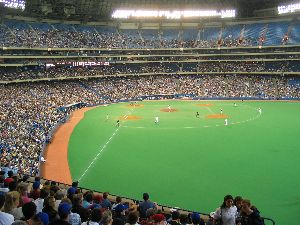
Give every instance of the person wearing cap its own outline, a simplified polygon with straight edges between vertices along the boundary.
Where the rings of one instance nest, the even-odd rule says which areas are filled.
[[[233,203],[234,198],[230,195],[226,195],[222,204],[219,209],[218,207],[217,209],[213,215],[213,224],[215,224],[219,221],[217,220],[221,220],[223,225],[234,225],[236,224],[235,221],[237,214],[237,209],[235,205]]]
[[[113,210],[114,214],[113,221],[112,225],[124,225],[126,222],[125,211],[126,213],[125,209],[126,210],[125,206],[122,204],[118,204]]]
[[[49,217],[47,213],[41,212],[37,214],[37,215],[43,223],[43,225],[48,225],[49,223]]]
[[[38,199],[40,196],[40,181],[35,181],[32,186],[32,189],[29,194],[29,197],[33,199],[34,200]]]
[[[61,203],[58,208],[58,212],[60,219],[52,222],[48,225],[72,225],[68,222],[69,220],[69,216],[71,212],[71,208],[73,207],[67,203]]]
[[[205,223],[201,218],[199,213],[195,212],[193,212],[190,216],[191,221],[191,225],[205,225]]]
[[[151,217],[151,218],[153,222],[154,225],[165,225],[166,223],[166,217],[162,214],[156,214]]]
[[[72,212],[72,209],[70,214],[69,216],[69,220],[68,222],[72,225],[81,225],[81,219],[79,214],[75,213]],[[70,205],[71,207],[72,205],[72,204],[71,200],[67,198],[63,198],[61,201],[61,203],[66,203]]]
[[[144,193],[143,196],[143,200],[145,201],[140,202],[139,205],[138,209],[140,213],[140,217],[142,218],[146,218],[146,213],[147,209],[151,208],[155,208],[155,206],[149,199],[149,195],[148,193]]]

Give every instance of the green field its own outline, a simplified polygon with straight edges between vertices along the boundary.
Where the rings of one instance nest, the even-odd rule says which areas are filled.
[[[148,192],[151,199],[161,204],[209,213],[219,206],[225,194],[240,195],[251,200],[253,204],[257,206],[263,216],[272,218],[280,225],[294,225],[299,224],[298,217],[300,210],[300,184],[299,180],[300,168],[300,141],[299,137],[300,125],[300,103],[294,102],[246,102],[237,101],[237,106],[231,101],[157,101],[149,102],[145,101],[136,104],[143,104],[143,107],[134,107],[128,108],[128,103],[113,104],[108,106],[102,106],[86,112],[84,119],[78,124],[72,134],[68,151],[68,158],[73,180],[80,180],[80,186],[101,191],[108,191],[113,194],[141,200],[143,192]],[[222,107],[223,114],[228,116],[228,126],[224,126],[224,119],[207,119],[208,115],[219,114]],[[120,118],[128,117],[137,116],[140,120],[121,120],[120,128],[116,128],[116,121]],[[169,105],[177,112],[162,112]],[[159,116],[159,124],[155,124],[153,119]],[[259,107],[263,109],[261,115],[256,111]],[[201,117],[195,117],[197,110]],[[198,104],[213,104],[207,106]]]

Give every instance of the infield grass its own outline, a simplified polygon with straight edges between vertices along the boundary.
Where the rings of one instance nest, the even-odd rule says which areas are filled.
[[[73,180],[80,180],[80,186],[99,191],[108,191],[113,194],[137,199],[141,199],[143,192],[149,192],[151,200],[161,204],[208,213],[215,210],[222,202],[223,197],[228,194],[238,195],[251,200],[253,204],[257,206],[263,216],[272,218],[280,225],[297,225],[300,208],[300,184],[299,180],[300,168],[300,102],[247,102],[236,101],[237,106],[231,101],[149,101],[137,102],[144,107],[133,107],[126,103],[113,104],[108,106],[101,106],[87,112],[84,118],[77,126],[73,132],[69,143],[68,158]],[[223,116],[228,116],[228,126],[224,126],[224,118],[207,119],[207,115],[216,115],[220,118],[220,109],[223,109]],[[177,112],[162,112],[169,105]],[[159,124],[155,124],[153,119],[159,116]],[[117,119],[121,119],[120,127],[116,127]],[[258,107],[262,108],[262,116],[257,112]],[[139,120],[127,120],[136,116]],[[196,118],[197,110],[201,116]]]

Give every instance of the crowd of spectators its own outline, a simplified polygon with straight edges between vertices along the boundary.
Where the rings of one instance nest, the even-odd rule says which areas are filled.
[[[0,147],[1,165],[7,165],[23,173],[37,175],[38,173],[39,159],[44,146],[50,139],[52,130],[59,122],[64,120],[69,115],[70,111],[63,111],[58,108],[70,104],[81,102],[88,105],[93,105],[131,99],[138,99],[142,96],[147,96],[165,94],[173,95],[176,94],[190,94],[194,96],[205,97],[223,97],[227,98],[236,97],[250,97],[278,99],[279,98],[300,98],[300,89],[299,83],[295,82],[291,86],[289,81],[294,79],[283,76],[208,75],[155,75],[151,76],[136,76],[108,77],[78,81],[63,81],[59,82],[55,81],[18,84],[1,85],[0,100]],[[297,77],[293,80],[297,81]]]
[[[113,225],[184,225],[188,224],[193,225],[210,225],[214,224],[237,225],[264,225],[263,220],[258,209],[248,200],[238,196],[234,198],[230,195],[226,195],[222,204],[213,212],[204,216],[201,215],[197,212],[189,212],[183,211],[177,208],[169,208],[166,210],[151,200],[148,193],[143,193],[143,199],[139,201],[122,199],[120,196],[112,197],[107,191],[102,194],[87,190],[84,191],[78,187],[78,182],[73,182],[71,186],[59,185],[54,181],[42,181],[39,177],[35,177],[30,183],[28,180],[29,176],[23,175],[22,177],[15,174],[10,170],[0,170],[0,224],[7,225]]]
[[[64,83],[52,82],[51,83],[23,84],[1,86],[0,101],[0,146],[1,164],[5,165],[9,163],[10,167],[17,169],[20,173],[31,174],[38,174],[38,167],[39,157],[42,150],[43,146],[47,141],[50,132],[58,122],[64,119],[68,115],[69,111],[59,111],[58,107],[77,102],[85,102],[89,104],[96,104],[101,102],[101,98],[85,88],[73,82]]]
[[[26,67],[21,67],[20,69],[2,68],[0,70],[0,81],[24,80],[29,79],[53,78],[66,77],[64,78],[76,77],[80,76],[81,77],[104,76],[109,75],[130,75],[153,74],[175,74],[183,72],[196,72],[200,74],[205,73],[219,73],[228,72],[226,73],[253,72],[265,73],[276,72],[282,73],[289,72],[300,72],[299,64],[286,62],[274,62],[270,63],[246,61],[247,62],[217,62],[186,63],[174,63],[168,62],[162,63],[124,64],[112,64],[109,66],[103,66],[71,67],[51,67],[46,69],[43,67],[38,66]]]
[[[188,39],[184,39],[178,35],[175,35],[171,37],[164,37],[159,30],[158,32],[151,37],[149,37],[140,32],[140,34],[130,35],[118,31],[110,32],[98,32],[96,29],[83,31],[79,31],[75,29],[57,29],[53,27],[46,30],[24,26],[23,28],[2,26],[0,30],[2,34],[0,37],[0,45],[7,47],[28,47],[32,48],[36,47],[53,48],[105,48],[109,49],[116,48],[121,48],[125,49],[130,48],[145,48],[149,49],[158,48],[205,48],[228,47],[241,47],[258,45],[258,41],[251,37],[243,38],[233,38],[231,34],[221,39],[205,40],[192,38]]]

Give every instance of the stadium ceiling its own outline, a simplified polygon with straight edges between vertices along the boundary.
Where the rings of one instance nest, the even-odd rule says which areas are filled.
[[[282,0],[26,0],[26,8],[23,14],[41,18],[64,19],[79,19],[84,21],[103,20],[107,20],[111,19],[112,12],[116,9],[158,9],[162,10],[183,9],[215,9],[219,10],[229,8],[236,9],[239,17],[249,17],[253,16],[253,12],[257,10],[276,7],[281,3],[286,2]],[[17,0],[10,0],[15,1]]]

